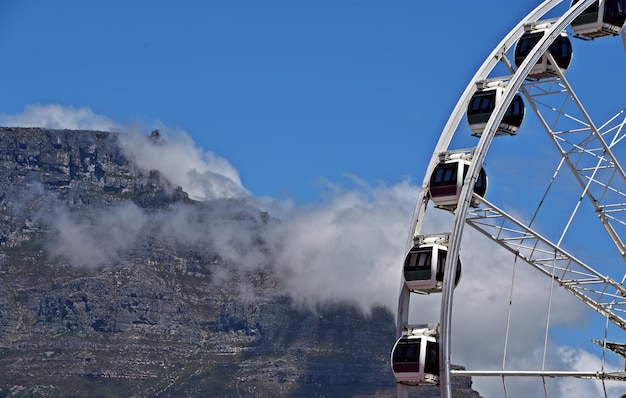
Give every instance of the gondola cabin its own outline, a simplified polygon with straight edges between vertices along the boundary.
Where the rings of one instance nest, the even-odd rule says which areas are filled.
[[[471,154],[462,152],[456,153],[445,152],[440,155],[440,162],[434,169],[429,184],[429,195],[437,207],[452,210],[456,208],[460,196],[463,183],[471,162]],[[482,167],[473,189],[477,195],[484,197],[487,190],[487,175]],[[477,202],[472,201],[471,206],[475,207],[479,205]]]
[[[501,101],[505,87],[503,83],[498,83],[494,86],[477,90],[470,100],[466,114],[468,123],[472,132],[473,136],[480,137],[482,134],[491,115],[497,106]],[[523,122],[525,113],[525,107],[522,97],[518,94],[516,94],[499,124],[495,136],[515,135]]]
[[[446,235],[421,235],[415,241],[415,245],[410,249],[405,258],[403,272],[406,285],[409,290],[424,293],[432,293],[441,292],[442,288],[448,249]],[[454,284],[456,288],[461,276],[461,261],[458,257]]]
[[[561,33],[548,48],[548,52],[552,55],[557,65],[552,65],[549,60],[547,54],[544,53],[527,76],[533,79],[543,79],[553,77],[557,75],[556,68],[558,67],[563,74],[568,68],[571,62],[573,55],[573,51],[571,43],[565,31]],[[537,44],[549,27],[541,24],[541,28],[530,29],[523,34],[516,44],[514,54],[514,61],[516,66],[519,67]]]
[[[626,21],[626,0],[600,0],[595,2],[581,14],[573,20],[570,26],[574,33],[575,37],[590,40],[601,37],[619,35]],[[573,6],[580,0],[574,0],[570,5]]]
[[[439,384],[439,345],[437,329],[426,328],[412,329],[404,332],[394,345],[391,356],[392,367],[397,383],[410,385],[427,384],[435,385]]]

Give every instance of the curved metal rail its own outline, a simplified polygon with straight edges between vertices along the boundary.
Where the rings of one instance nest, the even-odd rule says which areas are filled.
[[[479,207],[470,210],[466,219],[466,223],[532,266],[543,274],[557,283],[564,289],[621,328],[626,331],[626,288],[619,282],[598,272],[546,238],[483,198],[475,197],[480,203]]]
[[[553,140],[597,210],[606,229],[623,256],[625,249],[616,226],[626,225],[617,215],[626,214],[626,201],[620,199],[626,189],[614,188],[616,180],[626,181],[623,171],[611,153],[611,145],[621,140],[621,129],[608,144],[601,131],[593,123],[578,100],[573,96],[586,122],[588,138],[571,141],[562,138],[571,131],[557,131],[547,123],[533,101],[539,102],[531,91],[541,84],[523,86],[530,71],[560,33],[595,0],[582,0],[571,7],[554,22],[509,80],[501,101],[493,112],[474,152],[473,159],[467,174],[455,214],[454,226],[450,236],[442,296],[440,320],[440,345],[441,397],[451,398],[450,376],[460,372],[451,370],[450,354],[453,291],[454,285],[451,275],[455,276],[463,226],[467,223],[490,237],[508,250],[513,251],[543,273],[552,277],[554,272],[560,275],[556,280],[565,289],[622,328],[626,328],[626,322],[622,316],[624,309],[624,288],[614,280],[603,276],[491,204],[484,201],[479,209],[471,210],[472,190],[498,126],[516,93],[520,90],[532,99],[533,109],[548,131],[554,131]],[[479,81],[484,80],[499,62],[506,61],[507,52],[523,34],[525,25],[536,22],[563,0],[546,0],[517,24],[491,53],[469,83],[456,105],[443,130],[428,166],[413,215],[412,225],[407,244],[407,250],[420,233],[428,202],[428,185],[430,176],[438,162],[439,153],[446,151]],[[398,304],[397,332],[398,336],[407,325],[411,294],[402,280]],[[515,228],[498,228],[486,221],[496,219],[503,224],[511,223]],[[561,92],[574,93],[562,74]],[[407,386],[398,384],[398,397],[408,397]],[[597,160],[595,167],[588,166],[589,161],[573,160],[577,157]],[[583,377],[597,377],[605,379],[610,376],[594,373]],[[507,239],[498,240],[495,236],[506,234],[511,234]],[[544,257],[550,252],[552,264],[546,263]],[[528,253],[530,242],[535,249]],[[496,229],[496,234],[486,231]]]
[[[441,325],[440,353],[441,381],[441,397],[446,398],[452,397],[450,376],[451,364],[451,336],[452,308],[454,284],[451,277],[456,271],[457,266],[456,261],[460,248],[462,233],[472,196],[472,188],[476,181],[490,145],[494,137],[498,126],[515,95],[519,90],[532,69],[560,33],[580,14],[593,3],[593,0],[582,0],[567,10],[544,34],[511,78],[503,95],[502,102],[496,107],[487,124],[474,153],[473,161],[469,168],[460,196],[459,202],[455,214],[455,222],[451,233],[444,278],[440,321]]]

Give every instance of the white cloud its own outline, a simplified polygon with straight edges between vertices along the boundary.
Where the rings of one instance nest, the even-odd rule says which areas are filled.
[[[32,105],[26,105],[24,113],[10,115],[4,114],[0,116],[0,124],[7,126],[18,127],[37,127],[55,129],[90,130],[109,131],[115,131],[119,130],[119,125],[108,117],[96,114],[89,107],[80,107],[78,108],[56,104],[47,104],[45,105],[36,104]]]
[[[396,305],[407,232],[410,222],[406,215],[411,213],[417,188],[406,182],[393,186],[361,184],[358,189],[337,191],[322,204],[295,207],[282,216],[282,222],[266,235],[274,245],[277,255],[276,264],[285,274],[287,288],[296,301],[302,304],[310,304],[338,300],[351,300],[367,311],[373,305],[384,305],[391,309]]]
[[[588,365],[587,370],[600,370],[600,362],[597,355],[578,348],[573,356],[571,350],[559,345],[559,337],[554,328],[574,330],[586,327],[590,319],[590,308],[554,284],[550,316],[550,330],[544,364],[544,344],[550,297],[551,280],[520,260],[516,265],[514,283],[513,277],[514,256],[470,228],[466,227],[461,248],[463,276],[454,296],[452,342],[452,363],[465,365],[468,369],[502,370],[509,302],[511,296],[509,335],[506,352],[506,370],[583,370],[582,364]],[[562,379],[546,379],[546,388],[551,396],[597,397],[598,382],[570,378]],[[531,378],[510,377],[506,379],[507,397],[544,396],[543,379],[535,377]],[[433,322],[439,318],[439,297],[429,297],[411,304],[416,307],[412,316],[419,323]],[[501,378],[474,377],[474,387],[484,398],[492,398],[505,396]],[[580,341],[582,345],[594,346],[587,338]],[[436,218],[430,222],[440,228],[445,221],[439,223]],[[569,395],[574,388],[578,395]],[[511,282],[515,284],[511,295]],[[589,390],[595,393],[585,395]]]
[[[147,217],[154,217],[164,235],[186,244],[214,247],[225,262],[240,266],[241,272],[259,269],[273,262],[288,292],[298,304],[311,306],[337,300],[351,300],[367,312],[372,305],[382,304],[395,313],[406,241],[418,187],[406,181],[393,185],[364,183],[355,179],[335,183],[344,187],[331,189],[321,203],[302,205],[251,197],[242,185],[237,171],[228,161],[198,147],[185,132],[161,128],[164,145],[151,144],[144,134],[124,133],[122,142],[127,154],[146,170],[158,170],[175,185],[179,185],[193,198],[202,200],[238,198],[237,201],[214,200],[198,206],[179,205],[149,216],[132,205],[115,208],[106,215],[94,215],[89,221],[77,220],[62,212],[56,215],[57,240],[53,253],[83,265],[111,263],[136,239]],[[501,369],[513,266],[513,256],[467,226],[461,248],[463,275],[454,297],[453,330],[453,362],[475,369]],[[543,346],[550,288],[550,279],[520,262],[516,269],[506,364],[506,369],[542,369]],[[108,129],[115,124],[85,108],[60,109],[56,106],[36,107],[19,116],[1,118],[58,128],[89,128]],[[602,362],[592,351],[564,346],[551,332],[545,369],[598,369]],[[589,323],[589,309],[556,286],[550,318],[552,327],[575,330]],[[551,396],[586,397],[599,395],[601,385],[591,380],[550,380],[546,384]],[[412,323],[436,322],[439,318],[439,294],[411,300]],[[543,396],[542,379],[506,379],[509,397]],[[444,232],[452,229],[450,214],[429,209],[424,232]],[[504,396],[501,380],[474,378],[474,387],[486,398]],[[240,293],[242,300],[255,300],[254,286],[243,283]],[[268,211],[280,221],[259,221],[259,212],[245,203]],[[607,383],[609,396],[623,393],[619,385]],[[271,250],[257,244],[263,241]]]
[[[626,387],[623,382],[608,381],[603,384],[601,381],[593,381],[581,379],[577,379],[559,383],[558,387],[559,391],[559,396],[576,398],[599,397],[604,396],[606,390],[608,397],[614,397],[619,398],[626,393]],[[596,371],[603,369],[608,372],[614,372],[623,371],[623,367],[619,368],[616,364],[609,362],[604,362],[597,355],[578,347],[570,347],[564,346],[557,349],[558,356],[567,367],[575,371]]]
[[[81,212],[83,218],[78,219],[67,211],[60,208],[52,215],[51,222],[54,234],[48,245],[48,250],[52,256],[67,260],[73,265],[89,267],[96,267],[113,264],[123,251],[132,248],[146,220],[144,212],[131,202],[127,202],[96,213],[91,216]]]
[[[120,143],[127,156],[131,159],[141,168],[145,170],[158,170],[173,184],[181,187],[193,199],[202,201],[207,200],[225,198],[235,198],[248,196],[247,190],[243,187],[237,170],[226,160],[209,151],[205,152],[196,145],[188,134],[180,130],[175,130],[164,127],[159,130],[161,137],[159,143],[147,139],[143,134],[130,130],[120,136]]]
[[[230,265],[238,267],[242,271],[257,270],[267,266],[270,261],[264,247],[259,245],[262,238],[262,233],[259,229],[261,212],[251,207],[245,206],[236,201],[215,201],[205,204],[200,204],[192,206],[183,204],[175,205],[155,215],[161,235],[165,239],[173,239],[186,246],[200,246],[210,248],[218,253],[223,261]]]
[[[50,128],[56,129],[93,130],[124,132],[120,136],[120,142],[125,153],[141,168],[147,171],[156,170],[160,172],[175,186],[180,186],[194,200],[208,200],[222,198],[232,198],[249,196],[247,190],[243,187],[237,170],[226,160],[209,151],[204,151],[196,145],[188,134],[183,131],[165,127],[161,128],[162,144],[158,145],[148,140],[143,133],[138,132],[137,127],[123,126],[105,116],[97,114],[87,107],[78,108],[56,104],[38,105],[27,105],[23,113],[8,115],[0,115],[0,123],[9,126]]]

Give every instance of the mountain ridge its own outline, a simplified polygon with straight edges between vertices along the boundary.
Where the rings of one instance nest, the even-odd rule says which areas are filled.
[[[281,222],[239,198],[214,199],[204,202],[192,201],[187,193],[154,170],[143,170],[123,151],[118,133],[30,128],[2,127],[0,131],[0,290],[0,396],[47,397],[53,396],[290,397],[395,397],[395,383],[389,364],[389,352],[394,341],[395,323],[391,311],[375,306],[367,315],[351,302],[330,302],[308,307],[295,302],[283,289],[281,276],[272,264],[273,249],[263,239],[268,227]],[[468,378],[455,379],[455,397],[477,397]],[[419,397],[438,396],[437,388],[418,388]],[[168,145],[151,137],[145,137],[145,145]]]

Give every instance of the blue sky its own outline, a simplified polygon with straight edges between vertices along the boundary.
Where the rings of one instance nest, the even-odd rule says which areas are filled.
[[[534,2],[447,2],[348,0],[324,1],[88,1],[3,0],[0,4],[0,120],[16,120],[31,107],[72,119],[79,113],[97,125],[133,125],[147,135],[154,127],[185,131],[190,139],[179,141],[176,155],[157,153],[157,167],[175,181],[186,170],[217,170],[241,184],[254,197],[293,201],[286,223],[295,250],[283,254],[286,263],[297,263],[304,250],[320,254],[312,260],[319,274],[308,273],[309,287],[299,283],[296,294],[306,301],[311,296],[352,298],[367,306],[380,301],[395,311],[403,252],[417,189],[442,128],[459,97],[480,64],[502,37],[535,6]],[[475,234],[468,233],[462,255],[466,271],[458,288],[462,333],[456,334],[464,344],[458,357],[461,364],[485,366],[475,358],[490,353],[495,316],[506,312],[504,307],[475,312],[493,303],[508,300],[506,286],[511,275],[493,273],[511,264],[511,259]],[[516,138],[494,141],[486,165],[490,180],[488,199],[528,219],[528,198],[538,199],[559,158],[535,121],[528,117]],[[592,116],[601,122],[623,107],[626,55],[618,38],[589,43],[574,41],[574,62],[567,74]],[[589,338],[601,338],[603,323],[561,294],[553,333],[555,364],[580,369],[599,360],[597,351],[588,351]],[[588,206],[586,218],[579,218],[567,244],[580,258],[593,264],[623,264]],[[522,276],[518,334],[534,336],[542,343],[541,312],[536,310],[548,288],[532,273]],[[564,186],[566,200],[556,202],[537,227],[548,233],[570,215],[563,210],[578,199],[577,185]],[[522,345],[510,349],[520,368],[536,353]],[[452,142],[458,148],[468,148],[476,143],[462,122],[460,128],[468,132]],[[426,313],[435,318],[438,307],[431,296]],[[435,215],[429,226],[436,231],[444,222]],[[478,383],[484,396],[502,396],[486,394],[494,386]],[[482,334],[486,347],[468,338]],[[203,193],[192,180],[179,182]],[[355,281],[355,269],[365,284]],[[328,196],[329,186],[339,191]],[[624,272],[612,271],[617,280]],[[614,359],[611,366],[624,366]]]
[[[159,122],[185,130],[201,146],[229,159],[240,171],[244,185],[256,195],[291,197],[299,201],[311,201],[318,196],[321,178],[336,180],[349,173],[368,180],[396,182],[407,177],[421,179],[425,155],[429,154],[451,108],[478,65],[503,34],[529,10],[527,6],[513,12],[498,1],[483,1],[480,7],[462,2],[444,11],[435,2],[396,1],[392,2],[370,1],[188,1],[182,2],[156,1],[56,2],[7,0],[0,7],[0,45],[4,61],[0,66],[0,81],[4,94],[0,100],[2,114],[20,113],[27,104],[57,104],[88,108],[122,123],[139,122],[149,128]],[[473,21],[483,12],[499,16],[490,20],[488,29]]]

